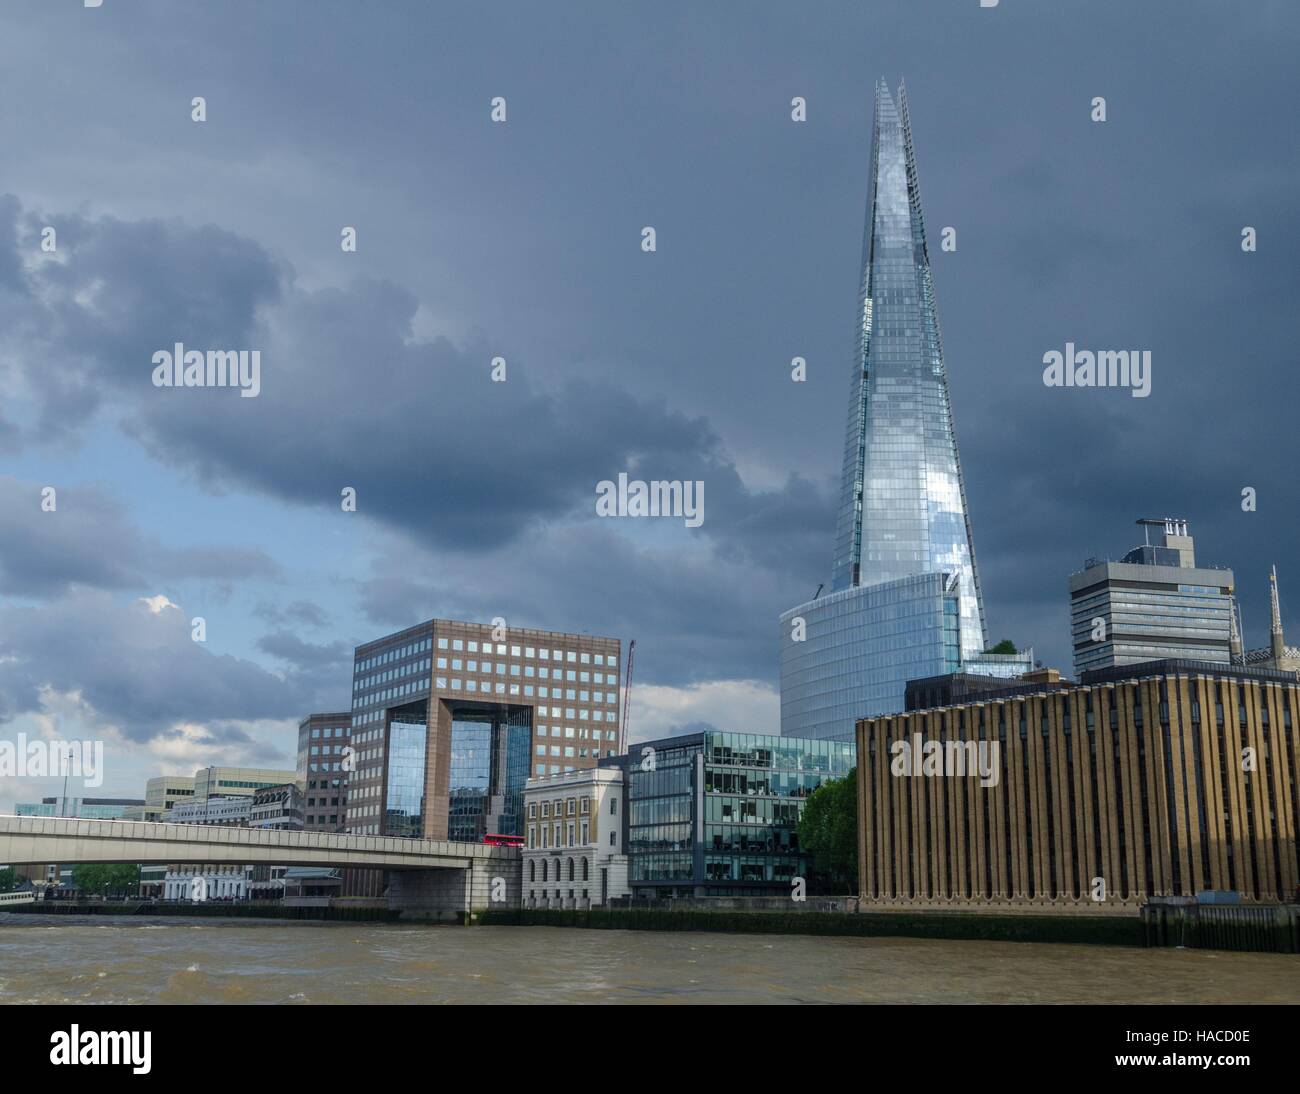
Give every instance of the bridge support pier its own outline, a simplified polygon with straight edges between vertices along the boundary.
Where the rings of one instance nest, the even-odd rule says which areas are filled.
[[[517,852],[487,860],[475,859],[465,868],[439,868],[393,871],[388,872],[387,896],[389,909],[398,911],[401,919],[460,922],[491,907],[505,908],[518,907],[521,899],[522,864]]]

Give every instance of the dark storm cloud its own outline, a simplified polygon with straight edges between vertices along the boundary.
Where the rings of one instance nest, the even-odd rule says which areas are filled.
[[[105,592],[81,590],[34,608],[0,607],[0,723],[23,713],[41,710],[41,689],[79,693],[82,701],[131,740],[143,742],[172,731],[178,723],[201,724],[225,742],[236,743],[243,732],[232,722],[299,717],[323,701],[336,701],[347,685],[331,679],[328,692],[317,687],[319,682],[295,672],[280,677],[245,659],[209,653],[203,644],[192,641],[189,618],[174,605],[162,605],[157,612],[139,600],[123,605]]]
[[[166,212],[197,177],[232,163],[262,165],[280,184],[209,195],[216,229],[169,221],[69,219],[67,265],[25,273],[16,248],[32,249],[36,221],[11,202],[0,208],[0,321],[13,358],[61,365],[29,379],[43,412],[28,436],[74,429],[108,400],[157,457],[210,483],[329,509],[344,484],[359,488],[361,513],[402,530],[480,587],[405,573],[375,575],[364,591],[373,618],[400,624],[459,605],[478,615],[493,598],[549,627],[560,614],[603,630],[616,617],[670,658],[664,681],[736,673],[774,679],[776,613],[807,596],[828,573],[859,262],[873,78],[906,76],[930,240],[955,225],[959,250],[931,255],[991,636],[1033,642],[1046,660],[1068,666],[1064,580],[1087,556],[1125,551],[1140,515],[1189,517],[1201,559],[1236,567],[1252,642],[1263,642],[1267,564],[1300,589],[1295,434],[1300,152],[1293,123],[1299,19],[1293,3],[1187,3],[817,4],[795,17],[781,6],[662,4],[431,10],[426,4],[348,5],[124,6],[96,23],[16,12],[11,65],[33,64],[19,29],[73,61],[56,69],[79,107],[60,111],[55,74],[26,80],[29,99],[90,162],[116,162],[114,143],[143,147],[151,198]],[[706,479],[705,554],[603,544],[599,523],[579,524],[593,548],[575,551],[557,523],[581,517],[595,482],[631,465],[655,475]],[[263,396],[146,390],[148,353],[179,337],[264,347]],[[265,202],[275,206],[289,241],[336,239],[338,217],[363,217],[365,271],[389,276],[329,290],[300,286],[279,256],[300,253],[235,227]],[[1087,348],[1151,348],[1153,395],[1045,389],[1041,355],[1070,341]],[[416,302],[478,334],[452,342],[412,335]],[[174,128],[198,72],[216,109],[208,127]],[[325,195],[316,207],[275,175],[300,159]],[[271,66],[230,48],[250,35],[292,43]],[[489,126],[485,104],[499,92],[510,96],[510,124]],[[643,223],[660,228],[661,252],[647,259],[634,242]],[[811,362],[808,385],[789,384],[788,359],[798,352]],[[124,81],[120,60],[168,40]],[[791,95],[808,96],[809,123],[789,122]],[[488,360],[509,359],[509,383],[488,383]],[[0,443],[13,445],[17,411],[4,406]],[[1107,96],[1110,121],[1088,120],[1092,96]],[[1245,224],[1260,229],[1258,254],[1239,250]],[[1241,512],[1241,487],[1259,490],[1259,512]],[[551,585],[530,587],[519,576],[534,567]],[[34,144],[8,120],[10,147]]]
[[[210,229],[192,230],[180,224],[77,221],[63,263],[36,266],[34,295],[58,299],[43,349],[62,366],[50,371],[44,357],[28,352],[28,380],[42,401],[41,419],[57,418],[71,392],[111,392],[129,430],[162,462],[191,469],[213,488],[239,487],[305,505],[335,509],[344,486],[357,490],[360,511],[414,533],[430,544],[460,549],[511,544],[545,521],[594,514],[595,484],[625,471],[645,479],[705,480],[708,518],[704,529],[732,557],[771,565],[812,554],[830,511],[810,484],[793,475],[783,489],[769,494],[748,491],[707,419],[674,411],[663,399],[639,399],[604,378],[547,385],[530,374],[527,356],[507,362],[506,382],[491,381],[491,347],[458,348],[445,339],[419,340],[411,333],[418,303],[408,291],[386,282],[359,280],[346,289],[300,290],[256,244]],[[153,387],[151,354],[178,341],[192,348],[260,348],[261,395],[247,400],[228,390]],[[211,283],[196,281],[195,269],[216,271]],[[91,401],[73,400],[88,416]]]
[[[40,709],[39,692],[44,685],[59,691],[79,691],[83,700],[134,740],[147,740],[175,722],[291,716],[300,712],[285,682],[248,661],[213,655],[191,639],[189,620],[172,605],[155,613],[140,600],[123,607],[105,593],[85,593],[68,596],[33,609],[11,608],[0,610],[0,693],[8,702],[3,717]]]
[[[189,578],[240,580],[279,576],[280,569],[261,549],[226,545],[169,547],[144,534],[134,523],[126,504],[99,486],[82,483],[55,486],[55,510],[42,509],[42,484],[21,481],[9,476],[0,476],[0,592],[14,596],[43,598],[63,595],[74,585],[103,589],[155,591],[155,584]]]
[[[257,642],[257,647],[264,652],[305,671],[320,669],[326,670],[336,679],[347,676],[351,670],[352,648],[341,642],[322,644],[308,643],[292,632],[279,631],[260,637]]]
[[[782,576],[767,569],[737,563],[733,574],[707,549],[688,550],[641,546],[609,529],[561,525],[510,550],[492,553],[439,554],[436,559],[417,545],[393,543],[375,562],[376,575],[358,584],[362,604],[376,624],[393,630],[432,616],[477,619],[505,618],[508,627],[533,627],[619,636],[638,640],[637,679],[646,683],[681,684],[720,679],[770,679],[775,671],[778,630],[767,606],[785,596]],[[806,599],[815,591],[810,587],[797,590]]]
[[[89,218],[53,213],[23,215],[11,198],[0,207],[0,275],[17,265],[17,283],[9,287],[22,312],[2,336],[38,406],[29,438],[46,442],[77,431],[105,401],[117,396],[133,399],[149,386],[152,354],[181,340],[205,349],[247,346],[258,309],[276,300],[280,273],[260,247],[212,226],[191,227],[175,221],[123,222],[111,217]],[[41,255],[39,237],[44,224],[56,228],[58,249],[53,256]],[[42,259],[21,264],[21,253]]]

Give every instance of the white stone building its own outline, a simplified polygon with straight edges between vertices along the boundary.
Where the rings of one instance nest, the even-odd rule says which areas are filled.
[[[170,866],[163,879],[163,900],[182,901],[243,900],[248,898],[252,866],[208,865]]]
[[[609,766],[530,778],[524,789],[525,841],[522,853],[522,890],[524,907],[583,908],[606,905],[618,898],[628,896],[627,858],[623,844],[625,799],[623,773],[619,767]]]

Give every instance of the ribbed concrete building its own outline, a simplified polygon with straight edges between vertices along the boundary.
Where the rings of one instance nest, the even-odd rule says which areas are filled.
[[[1236,890],[1244,903],[1294,899],[1300,879],[1297,863],[1300,685],[1296,674],[1167,659],[1086,673],[1080,682],[1051,690],[1032,683],[939,708],[866,719],[857,722],[860,889],[865,906],[944,907],[1132,911],[1151,896],[1193,896],[1201,890]]]

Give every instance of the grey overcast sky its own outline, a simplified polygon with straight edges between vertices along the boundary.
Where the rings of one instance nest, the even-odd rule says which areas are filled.
[[[8,0],[0,16],[0,735],[98,736],[111,744],[104,793],[139,795],[146,776],[216,762],[292,765],[294,723],[309,710],[347,707],[352,645],[436,614],[637,638],[634,737],[700,724],[777,732],[777,615],[828,581],[866,191],[873,82],[907,85],[954,409],[991,632],[1069,669],[1065,579],[1087,557],[1127,550],[1143,515],[1187,517],[1202,561],[1235,568],[1252,645],[1266,641],[1268,566],[1278,563],[1284,604],[1300,604],[1296,487],[1299,7],[1291,2],[933,2],[456,4],[130,0]],[[619,473],[706,481],[705,525],[596,518],[594,485]],[[153,388],[151,355],[174,344],[262,351],[262,394]],[[1082,348],[1152,350],[1152,394],[1044,387],[1042,355],[1070,341]],[[60,790],[48,780],[7,781],[0,808]],[[358,513],[340,512],[342,487],[358,489]],[[808,360],[808,383],[790,383],[793,356]],[[57,513],[41,513],[43,486],[58,488]],[[955,253],[934,246],[943,227],[957,229]],[[207,620],[207,643],[189,641],[194,615]],[[508,382],[489,381],[494,356],[507,359]],[[492,97],[507,99],[506,124],[490,121]],[[357,228],[357,252],[341,251],[342,227]],[[807,122],[791,121],[792,97],[807,99]],[[657,229],[657,252],[640,250],[645,225]],[[1258,251],[1242,252],[1244,226],[1258,230]],[[1242,512],[1242,488],[1257,491],[1258,511]],[[193,97],[205,97],[207,121],[191,121]]]

